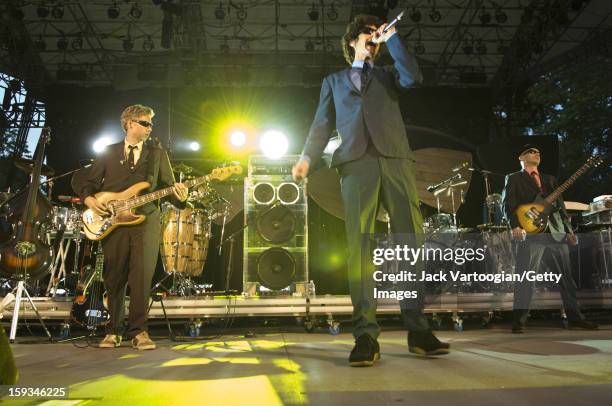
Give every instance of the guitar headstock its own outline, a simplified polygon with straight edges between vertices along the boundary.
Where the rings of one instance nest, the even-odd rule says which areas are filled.
[[[589,157],[586,163],[589,167],[596,167],[603,163],[604,161],[603,156],[599,155],[597,155]]]
[[[238,175],[242,174],[243,168],[239,165],[234,165],[226,167],[218,168],[213,169],[210,175],[209,174],[210,179],[215,179],[221,181],[225,180],[233,175]]]

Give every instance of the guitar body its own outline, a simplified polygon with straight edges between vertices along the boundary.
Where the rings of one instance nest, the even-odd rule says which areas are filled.
[[[110,320],[110,315],[108,311],[108,305],[102,275],[104,267],[104,256],[101,244],[99,242],[96,254],[96,260],[94,268],[87,266],[83,276],[79,281],[77,286],[77,290],[70,313],[71,319],[80,325],[92,330],[100,326],[108,324]]]
[[[150,184],[146,182],[139,182],[121,192],[101,192],[94,194],[95,198],[101,202],[106,204],[109,210],[110,214],[105,215],[99,214],[90,209],[85,210],[82,214],[83,226],[84,233],[88,239],[96,241],[101,240],[111,233],[116,227],[135,225],[142,223],[147,216],[135,214],[132,209],[123,210],[121,207],[121,202],[137,196],[143,191],[150,187]]]
[[[552,210],[552,206],[548,204],[541,194],[539,194],[534,202],[527,204],[520,205],[515,212],[521,228],[522,228],[529,234],[535,234],[544,232],[548,225],[548,217]]]
[[[83,294],[76,297],[73,303],[71,311],[71,319],[81,326],[85,326],[91,328],[102,326],[108,324],[110,320],[110,316],[105,301],[105,289],[102,280],[94,280]]]

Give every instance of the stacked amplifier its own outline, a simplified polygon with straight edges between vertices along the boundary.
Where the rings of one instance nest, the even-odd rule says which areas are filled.
[[[304,294],[308,283],[308,270],[307,247],[308,240],[307,225],[307,197],[305,183],[296,183],[292,180],[291,169],[300,156],[294,155],[273,159],[257,155],[249,158],[248,176],[245,180],[245,224],[244,239],[243,294],[251,296],[266,292]]]

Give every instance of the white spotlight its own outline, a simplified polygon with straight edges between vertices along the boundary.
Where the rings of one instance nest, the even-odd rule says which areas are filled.
[[[189,148],[190,150],[195,152],[200,150],[200,144],[197,142],[194,141],[189,143]]]
[[[93,143],[93,151],[97,154],[101,153],[105,148],[113,142],[110,137],[104,136],[103,136],[99,138]]]
[[[286,135],[280,131],[276,130],[267,130],[262,136],[260,140],[260,147],[264,155],[272,159],[276,159],[280,158],[285,155],[289,147],[289,143],[288,139]]]
[[[230,137],[230,141],[231,145],[237,147],[241,147],[245,145],[246,143],[246,135],[244,132],[240,131],[235,131],[231,133]]]

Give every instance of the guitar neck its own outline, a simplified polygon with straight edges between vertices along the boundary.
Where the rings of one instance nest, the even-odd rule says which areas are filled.
[[[554,203],[565,190],[566,190],[580,177],[591,167],[590,163],[586,163],[581,167],[569,178],[549,195],[544,200],[549,204]]]
[[[125,206],[130,209],[139,207],[146,204],[160,199],[172,194],[173,192],[173,187],[171,186],[159,190],[129,199],[123,202]],[[189,188],[197,186],[208,181],[211,175],[206,175],[191,180],[185,181],[184,184]]]

